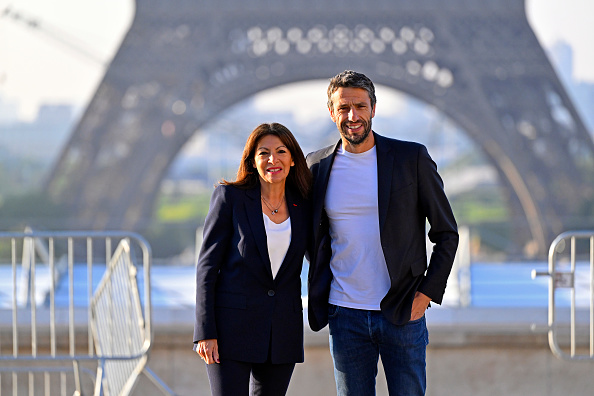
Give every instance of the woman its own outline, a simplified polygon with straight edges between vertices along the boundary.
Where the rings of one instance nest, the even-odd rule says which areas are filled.
[[[296,362],[303,362],[303,322],[300,275],[308,238],[310,212],[307,198],[311,182],[311,175],[300,147],[291,132],[280,123],[260,124],[248,137],[235,182],[222,181],[213,193],[208,214],[205,220],[203,242],[197,263],[196,282],[196,319],[194,333],[194,349],[206,363],[212,395],[285,395]]]

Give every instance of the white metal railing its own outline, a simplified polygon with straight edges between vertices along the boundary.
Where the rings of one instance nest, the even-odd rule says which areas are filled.
[[[470,243],[470,232],[468,227],[459,227],[459,242],[450,278],[447,283],[453,282],[452,287],[457,287],[458,293],[459,305],[462,307],[468,307],[471,303],[471,281],[470,268],[471,264]]]
[[[5,391],[17,396],[19,388],[26,387],[31,396],[41,387],[42,394],[107,395],[129,395],[142,372],[165,394],[174,394],[146,365],[152,343],[150,279],[151,252],[149,244],[139,234],[124,232],[26,232],[22,233],[0,233],[0,395]]]
[[[468,227],[461,226],[458,230],[459,236],[459,241],[452,268],[447,282],[446,297],[449,299],[448,304],[454,304],[460,307],[467,307],[471,305],[471,270],[470,231]],[[427,257],[430,257],[434,246],[434,244],[426,236]]]
[[[532,271],[532,277],[545,276],[549,277],[548,328],[549,345],[554,355],[563,360],[594,360],[594,231],[571,231],[560,234],[552,243],[549,250],[548,268],[547,272]],[[569,300],[569,310],[563,310],[558,307],[560,300]]]

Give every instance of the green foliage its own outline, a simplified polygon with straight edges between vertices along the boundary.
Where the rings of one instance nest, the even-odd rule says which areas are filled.
[[[179,254],[188,247],[194,245],[196,236],[196,230],[203,225],[204,220],[208,212],[210,196],[213,191],[205,191],[204,193],[191,195],[178,194],[168,195],[163,194],[158,198],[154,216],[147,230],[142,232],[151,246],[155,257],[160,258],[171,257]]]
[[[158,200],[155,219],[160,222],[164,222],[181,223],[198,219],[205,217],[208,211],[210,197],[210,193],[203,193],[203,194],[188,196],[189,195],[175,196],[168,196],[162,195]]]
[[[45,193],[36,192],[26,194],[10,196],[0,200],[0,218],[2,223],[1,228],[5,230],[23,231],[26,226],[30,226],[34,228],[52,228],[61,223],[61,219],[65,216],[66,212],[65,208],[61,205],[54,203]]]
[[[186,248],[194,245],[195,239],[195,234],[198,224],[186,223],[182,224],[178,223],[163,223],[153,222],[147,230],[143,231],[143,234],[151,246],[154,258],[166,258],[178,255]]]
[[[475,190],[462,193],[451,197],[450,201],[457,220],[459,224],[474,225],[482,223],[504,223],[510,220],[509,208],[508,203],[501,191],[496,185],[491,187],[484,187]]]
[[[484,186],[479,189],[462,193],[451,197],[450,200],[458,225],[462,225],[470,227],[472,234],[481,241],[481,251],[484,253],[503,253],[508,251],[513,244],[512,242],[513,234],[511,227],[511,220],[509,210],[509,206],[501,190],[496,186]]]
[[[5,151],[0,150],[0,195],[7,196],[19,196],[23,194],[29,194],[33,191],[37,191],[43,177],[46,165],[39,161],[27,159],[17,159]]]
[[[28,225],[35,230],[55,228],[55,224],[60,224],[65,211],[63,207],[54,203],[44,193],[31,193],[22,195],[15,195],[0,200],[0,231],[6,231],[23,232]],[[0,257],[10,257],[11,248],[9,242],[0,245]]]

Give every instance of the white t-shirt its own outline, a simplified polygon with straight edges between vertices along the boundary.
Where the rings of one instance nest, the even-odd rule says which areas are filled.
[[[381,301],[390,288],[390,279],[381,245],[379,227],[377,163],[376,146],[363,153],[356,154],[345,151],[341,146],[337,153],[332,168],[325,198],[325,208],[329,218],[332,253],[330,265],[333,275],[329,300],[330,304],[358,309],[379,310]]]
[[[275,278],[285,257],[287,251],[289,247],[291,239],[291,225],[290,218],[279,224],[277,224],[270,220],[266,214],[262,213],[267,237],[267,245],[273,278]]]

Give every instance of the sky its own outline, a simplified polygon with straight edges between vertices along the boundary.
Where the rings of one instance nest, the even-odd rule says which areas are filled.
[[[106,66],[117,49],[131,23],[134,12],[134,2],[130,0],[0,0],[0,107],[14,110],[14,117],[25,121],[34,119],[41,103],[58,104],[71,103],[82,109],[91,98],[103,76]],[[594,83],[594,0],[526,0],[528,19],[542,45],[549,48],[560,40],[570,44],[573,50],[574,79]],[[304,96],[317,95],[319,89],[307,89],[310,85],[304,84],[299,88]],[[298,117],[310,117],[307,109],[295,109],[302,114]],[[281,93],[287,89],[298,89],[294,87],[281,88]],[[6,118],[6,111],[1,111],[2,116]],[[300,103],[310,103],[301,99]]]

